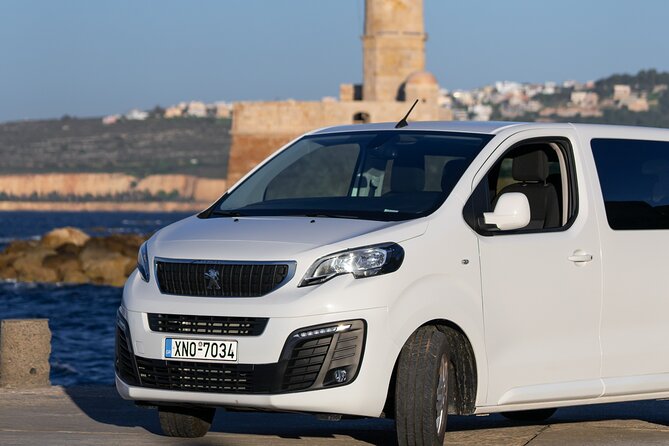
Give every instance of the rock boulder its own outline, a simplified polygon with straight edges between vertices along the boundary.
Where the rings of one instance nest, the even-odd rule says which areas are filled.
[[[118,234],[100,237],[91,237],[79,229],[68,227],[53,230],[37,241],[16,241],[9,244],[4,252],[0,252],[0,280],[14,280],[30,282],[92,283],[115,286],[123,286],[128,276],[135,269],[137,252],[141,244],[146,240],[146,236]]]
[[[76,246],[84,246],[89,241],[90,236],[84,232],[76,228],[70,227],[64,227],[55,229],[44,235],[41,240],[40,243],[43,247],[53,249],[59,248],[61,246],[67,244],[72,244]]]

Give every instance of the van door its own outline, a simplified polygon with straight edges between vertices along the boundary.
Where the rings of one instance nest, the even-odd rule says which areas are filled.
[[[525,132],[509,139],[499,147],[475,177],[475,189],[465,209],[465,218],[477,234],[479,245],[486,345],[489,366],[488,405],[500,405],[600,397],[603,390],[600,377],[601,353],[598,333],[601,305],[601,278],[598,233],[591,197],[581,174],[582,164],[574,136],[569,129],[543,136],[540,131]],[[530,223],[522,229],[503,231],[484,223],[483,212],[492,212],[499,197],[510,192],[522,193],[528,198],[531,214]]]
[[[666,284],[669,270],[669,141],[659,141],[601,138],[596,136],[590,140],[602,195],[599,199],[602,216],[600,220],[604,279],[602,325],[603,373],[607,396],[669,392],[669,289]]]

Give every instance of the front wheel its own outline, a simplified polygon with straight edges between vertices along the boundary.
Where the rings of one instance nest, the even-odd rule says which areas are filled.
[[[442,445],[444,439],[448,409],[448,399],[449,361],[446,336],[435,327],[425,326],[417,330],[406,343],[401,351],[398,365],[395,396],[396,424],[398,444],[402,446],[425,445]]]
[[[183,407],[171,407],[161,406],[158,408],[160,425],[164,434],[171,437],[194,438],[204,436],[209,430],[215,414],[215,408]]]
[[[521,411],[505,412],[500,413],[508,419],[515,421],[528,422],[541,422],[546,420],[552,416],[556,412],[556,408],[550,408],[546,409],[541,409]]]

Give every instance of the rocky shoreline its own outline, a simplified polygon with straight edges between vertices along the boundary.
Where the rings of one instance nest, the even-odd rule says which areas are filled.
[[[137,254],[140,245],[149,237],[135,234],[115,234],[107,236],[92,237],[77,228],[65,227],[52,230],[37,240],[20,240],[10,243],[0,255],[0,280],[13,280],[21,282],[37,282],[82,284],[87,283],[120,287],[123,286],[128,276],[136,268]]]

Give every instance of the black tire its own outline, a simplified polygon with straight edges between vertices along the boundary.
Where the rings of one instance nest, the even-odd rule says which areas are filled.
[[[521,411],[505,412],[500,413],[508,419],[515,421],[526,422],[541,422],[546,420],[553,416],[556,411],[556,408],[550,408],[546,409],[541,409]]]
[[[215,408],[177,407],[173,407],[161,406],[158,408],[160,425],[164,434],[171,437],[195,438],[204,436],[209,430],[215,414]]]
[[[415,331],[401,350],[397,371],[395,401],[395,413],[398,444],[402,446],[427,445],[442,445],[444,439],[448,409],[448,384],[450,359],[447,353],[447,337],[434,326],[425,326]]]

